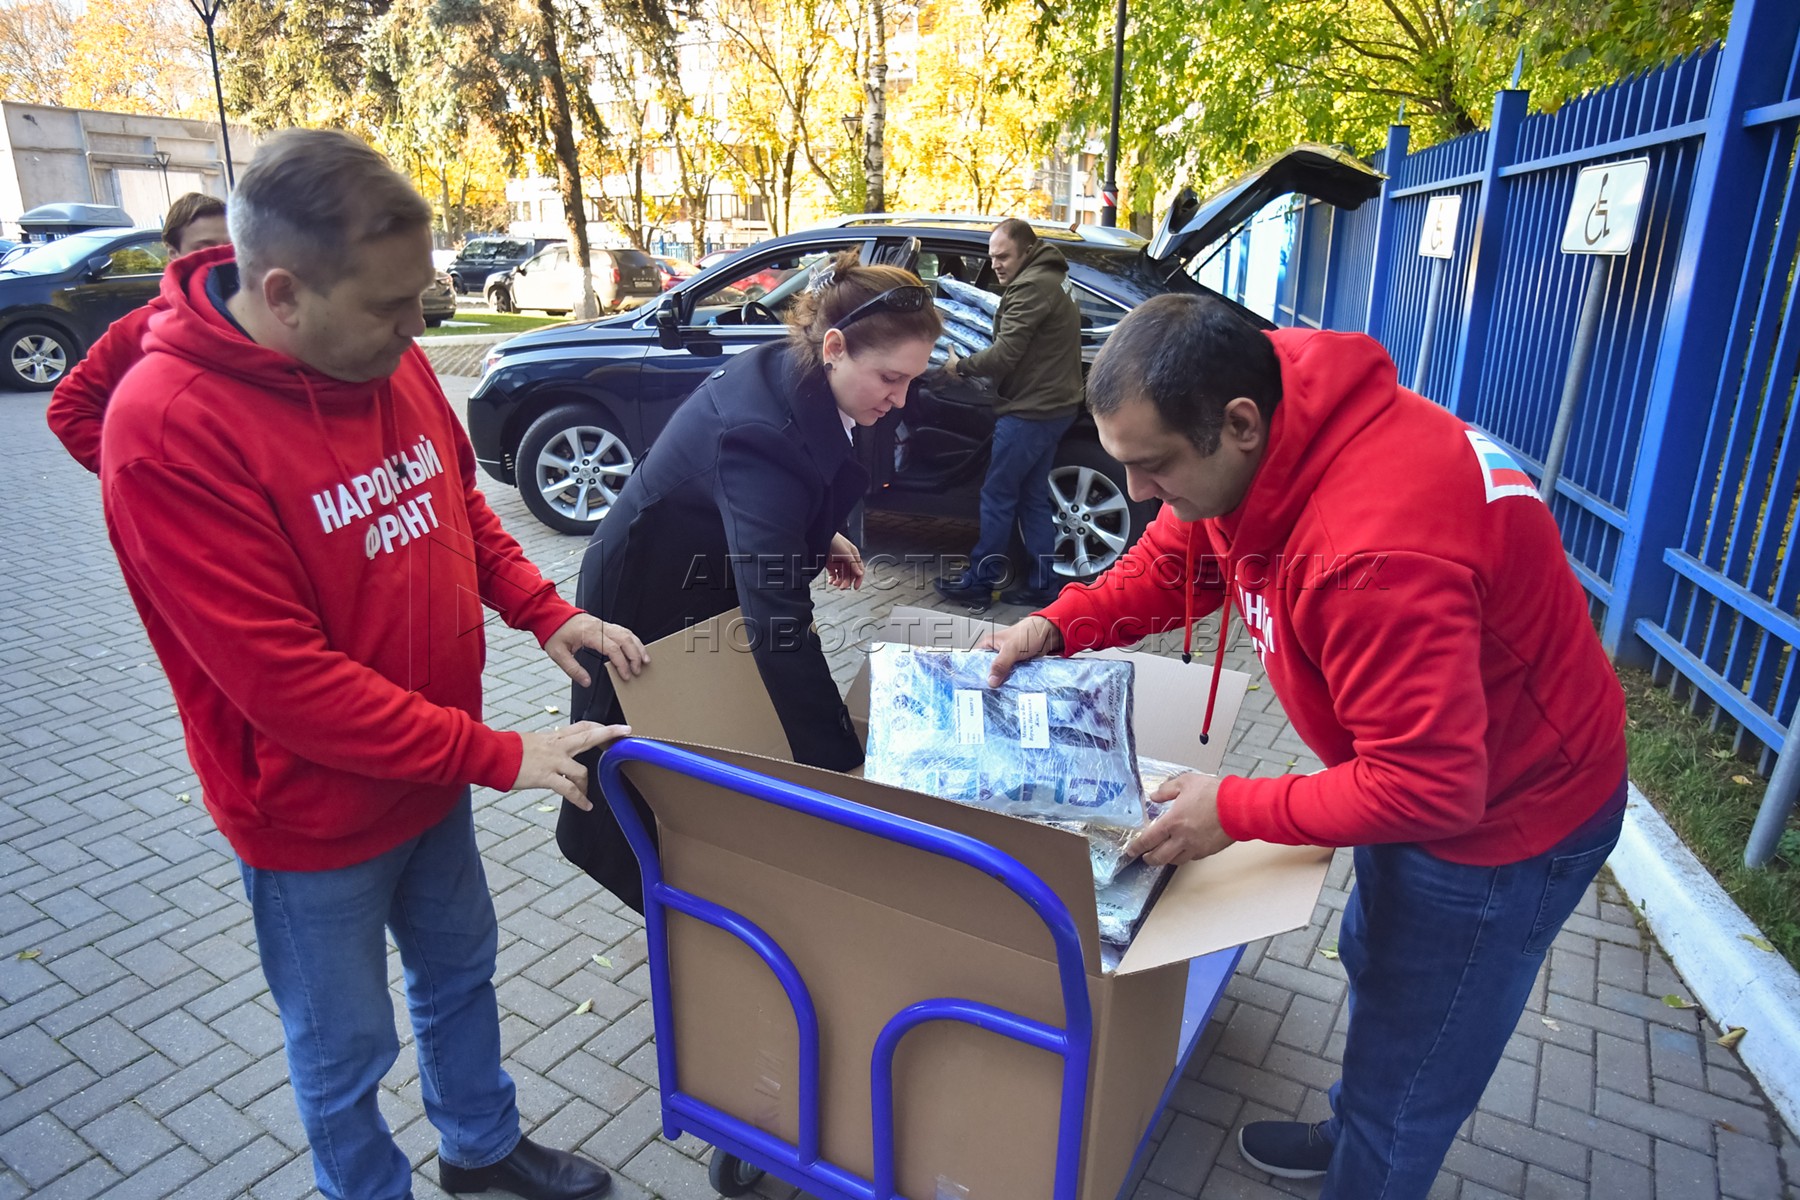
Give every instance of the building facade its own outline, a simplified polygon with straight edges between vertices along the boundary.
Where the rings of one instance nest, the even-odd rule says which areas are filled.
[[[65,202],[113,205],[125,209],[139,225],[160,225],[172,199],[192,190],[225,198],[228,188],[218,122],[183,118],[114,113],[6,101],[0,103],[0,234],[17,237],[19,214],[43,204]],[[241,171],[254,153],[255,137],[247,127],[233,125],[229,131],[234,168]]]

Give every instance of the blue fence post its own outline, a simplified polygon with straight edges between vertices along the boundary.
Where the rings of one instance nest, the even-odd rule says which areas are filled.
[[[1767,145],[1743,124],[1746,110],[1781,100],[1800,18],[1800,7],[1791,0],[1738,0],[1720,59],[1656,362],[1613,581],[1614,597],[1602,626],[1602,643],[1618,662],[1647,667],[1654,655],[1644,640],[1631,636],[1641,620],[1663,613],[1674,577],[1663,552],[1680,544],[1722,369],[1736,369],[1721,362],[1729,341],[1734,292],[1742,278],[1756,206],[1745,199],[1757,195],[1766,163]]]
[[[1503,269],[1502,238],[1505,228],[1509,189],[1500,177],[1500,170],[1514,161],[1520,126],[1526,114],[1528,91],[1509,87],[1496,93],[1482,173],[1476,222],[1462,303],[1463,307],[1449,395],[1436,398],[1464,421],[1473,413],[1484,358],[1493,296]]]
[[[1410,128],[1403,124],[1390,124],[1381,167],[1388,177],[1382,184],[1378,200],[1377,229],[1371,269],[1369,298],[1364,332],[1379,340],[1383,331],[1389,295],[1389,283],[1394,252],[1395,232],[1394,202],[1390,196],[1396,187],[1395,177],[1408,152]]]

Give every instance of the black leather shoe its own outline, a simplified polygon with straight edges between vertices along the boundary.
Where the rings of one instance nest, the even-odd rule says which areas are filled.
[[[498,1190],[529,1200],[598,1200],[609,1192],[612,1177],[604,1168],[572,1153],[540,1146],[522,1137],[509,1155],[496,1163],[480,1168],[463,1168],[439,1159],[440,1184],[446,1192],[455,1194]]]
[[[1020,605],[1035,609],[1045,608],[1056,599],[1060,591],[1057,587],[1033,588],[1026,586],[1020,586],[1003,592],[1000,598],[1003,603],[1013,605]]]
[[[933,586],[939,595],[953,602],[973,606],[986,607],[992,604],[993,589],[965,575],[934,578]]]

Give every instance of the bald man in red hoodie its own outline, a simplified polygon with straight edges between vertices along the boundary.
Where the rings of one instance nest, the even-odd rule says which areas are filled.
[[[1342,1071],[1327,1122],[1257,1121],[1239,1130],[1239,1149],[1251,1165],[1285,1178],[1325,1177],[1323,1200],[1425,1198],[1459,1127],[1474,1110],[1516,1024],[1550,944],[1619,838],[1626,793],[1623,690],[1599,643],[1555,524],[1527,475],[1491,440],[1397,383],[1395,366],[1378,343],[1362,335],[1296,330],[1260,332],[1215,298],[1165,294],[1134,310],[1110,337],[1087,382],[1102,445],[1125,466],[1133,500],[1161,499],[1163,510],[1131,552],[1092,585],[1068,588],[1047,608],[993,637],[995,684],[1026,658],[1128,644],[1223,609],[1220,657],[1234,616],[1242,623],[1295,730],[1327,767],[1318,774],[1259,779],[1181,775],[1157,796],[1173,804],[1133,845],[1151,863],[1190,862],[1240,840],[1355,848],[1355,883],[1343,920],[1338,954],[1348,976],[1350,1016]],[[1208,704],[1203,694],[1162,702]]]
[[[282,1020],[289,1071],[321,1193],[330,1200],[408,1200],[413,1170],[378,1109],[379,1083],[399,1053],[388,983],[387,934],[400,950],[426,1115],[439,1132],[438,1179],[450,1194],[499,1189],[532,1200],[598,1200],[611,1186],[603,1166],[522,1137],[514,1084],[503,1067],[494,976],[498,928],[475,838],[469,787],[549,789],[586,808],[586,770],[575,756],[625,732],[586,721],[555,732],[505,732],[482,721],[483,605],[532,635],[573,679],[590,682],[575,653],[599,651],[632,675],[646,660],[636,638],[571,606],[529,562],[477,490],[471,446],[415,339],[424,330],[420,296],[432,279],[429,205],[376,152],[346,133],[293,129],[263,141],[231,200],[232,251],[226,246],[172,262],[138,362],[119,385],[105,416],[100,468],[108,527],[126,582],[173,691],[207,810],[238,855],[263,969]]]

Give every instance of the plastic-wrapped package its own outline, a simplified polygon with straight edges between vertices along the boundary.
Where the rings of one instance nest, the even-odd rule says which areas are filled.
[[[878,643],[870,651],[871,717],[865,769],[866,778],[1029,819],[1137,828],[1144,823],[1143,793],[1130,723],[1134,669],[1128,662],[1102,659],[1036,659],[1019,665],[1001,688],[987,687],[993,652],[919,649],[896,643]]]
[[[1160,886],[1172,869],[1166,866],[1152,866],[1139,859],[1131,862],[1119,871],[1112,883],[1096,891],[1099,933],[1103,942],[1122,947],[1128,946],[1145,912]]]
[[[1171,866],[1154,866],[1135,858],[1120,868],[1113,879],[1103,885],[1096,879],[1096,898],[1099,933],[1103,943],[1121,950],[1128,946],[1148,908],[1173,870]],[[1174,772],[1164,771],[1161,776],[1152,776],[1151,771],[1145,770],[1146,791],[1151,790],[1160,779],[1188,768],[1176,768]],[[1159,816],[1167,805],[1147,801],[1147,823]],[[1159,769],[1175,765],[1157,762]]]

